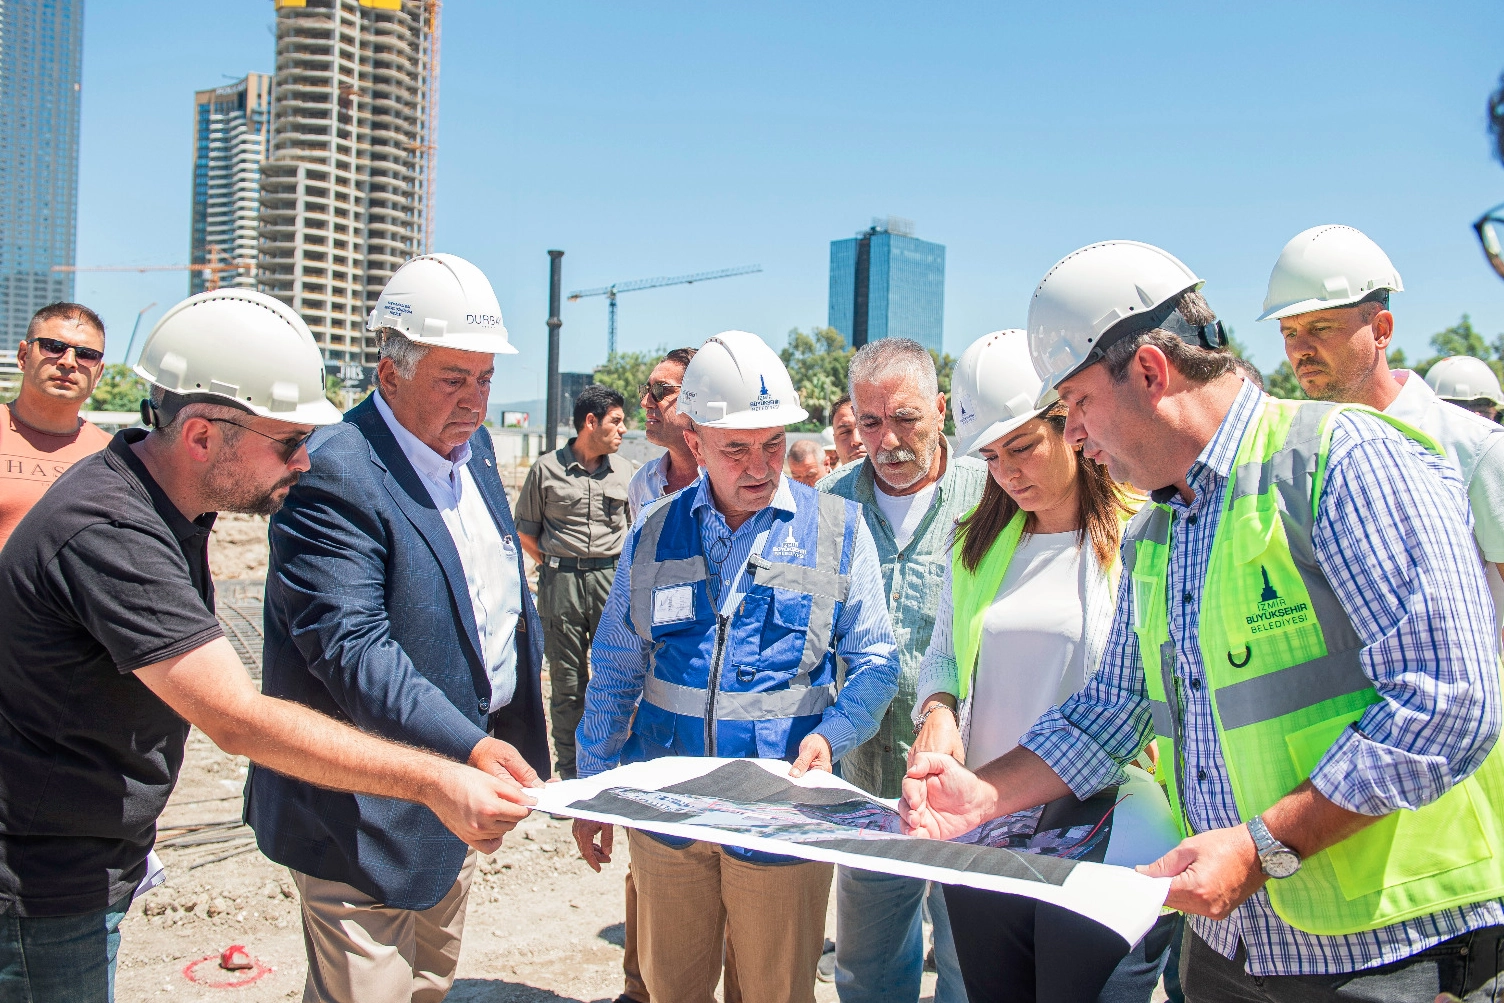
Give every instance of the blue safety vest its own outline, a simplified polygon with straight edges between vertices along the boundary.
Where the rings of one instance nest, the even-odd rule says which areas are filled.
[[[833,630],[847,595],[849,567],[860,513],[859,505],[791,481],[795,512],[776,511],[763,549],[747,560],[754,582],[732,610],[720,610],[714,601],[698,522],[691,510],[697,491],[683,491],[648,514],[640,528],[631,567],[630,620],[634,631],[653,645],[641,699],[621,758],[624,764],[673,755],[795,759],[799,744],[837,697]]]

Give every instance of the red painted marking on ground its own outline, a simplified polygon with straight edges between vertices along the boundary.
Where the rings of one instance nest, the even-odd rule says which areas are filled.
[[[232,989],[244,987],[257,981],[274,970],[271,966],[265,965],[254,959],[254,968],[242,978],[229,981],[212,981],[204,977],[213,973],[227,974],[219,966],[220,954],[215,953],[189,963],[182,971],[183,976],[192,983],[209,988],[224,989]],[[201,974],[197,970],[208,962],[214,962],[212,969]]]

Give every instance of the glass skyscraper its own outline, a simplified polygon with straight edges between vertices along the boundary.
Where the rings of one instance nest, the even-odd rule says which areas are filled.
[[[45,304],[73,298],[73,273],[51,271],[52,266],[75,264],[80,90],[84,0],[0,0],[0,357],[10,361],[33,313]]]
[[[912,223],[889,216],[852,238],[831,242],[828,317],[827,324],[842,333],[848,346],[858,347],[886,337],[908,338],[942,353],[945,246],[913,237]]]
[[[260,168],[266,154],[271,108],[271,75],[252,72],[236,83],[195,92],[194,161],[190,248],[190,261],[196,264],[246,261],[245,268],[220,273],[220,284],[255,288],[260,196]],[[205,290],[207,277],[200,271],[189,272],[189,294]]]

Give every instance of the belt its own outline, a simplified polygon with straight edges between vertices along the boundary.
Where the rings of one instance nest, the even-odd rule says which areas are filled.
[[[598,558],[574,558],[545,555],[545,565],[551,569],[571,571],[583,571],[607,569],[614,569],[618,562],[617,556]]]

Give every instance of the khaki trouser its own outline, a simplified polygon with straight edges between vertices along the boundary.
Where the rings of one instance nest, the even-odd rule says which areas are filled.
[[[641,973],[654,1003],[712,1003],[722,967],[724,943],[735,947],[724,954],[728,992],[762,1003],[813,1003],[815,974],[823,945],[825,916],[832,876],[832,865],[812,862],[780,865],[755,864],[739,859],[712,843],[696,842],[682,849],[674,849],[636,830],[627,831],[637,900],[637,944]]]
[[[470,849],[453,887],[435,906],[422,911],[389,908],[347,884],[317,878],[295,871],[291,872],[300,894],[308,968],[303,1003],[440,1003],[453,983],[459,956],[468,894],[478,854]]]
[[[614,575],[614,569],[572,570],[545,567],[540,568],[537,604],[543,623],[545,656],[548,663],[550,683],[550,724],[555,751],[556,771],[561,780],[576,777],[576,751],[575,734],[583,715],[584,700],[589,678],[589,652]]]
[[[623,948],[624,996],[639,1003],[650,1003],[650,996],[642,976],[638,957],[637,936],[637,896],[630,862],[625,879],[625,908]]]

